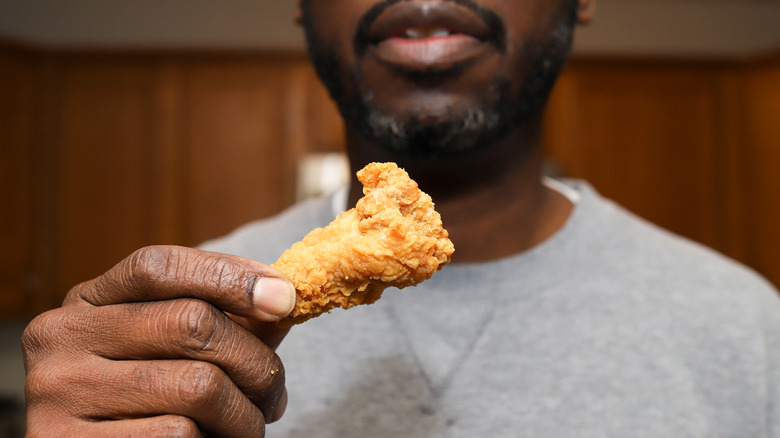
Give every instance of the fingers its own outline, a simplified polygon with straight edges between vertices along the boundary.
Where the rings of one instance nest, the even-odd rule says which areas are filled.
[[[123,310],[108,307],[98,308],[91,317],[101,329],[87,331],[81,341],[88,345],[92,352],[106,358],[121,360],[132,359],[164,359],[187,358],[213,363],[225,371],[242,391],[264,412],[270,416],[281,396],[284,386],[284,368],[278,356],[266,345],[214,307],[202,301],[190,299],[163,302],[141,303]]]
[[[173,415],[164,415],[155,417],[108,421],[74,421],[69,424],[62,425],[62,419],[53,417],[48,420],[60,422],[58,436],[87,438],[120,437],[168,438],[172,437],[183,438],[201,438],[205,436],[194,421],[186,417]],[[43,427],[39,427],[34,425],[28,432],[28,436],[46,436],[47,434]]]
[[[89,430],[108,429],[126,424],[139,428],[160,426],[159,422],[171,423],[195,436],[192,422],[210,436],[238,437],[264,436],[265,421],[262,413],[233,383],[219,367],[206,362],[182,360],[132,361],[114,361],[96,358],[88,363],[90,371],[87,375],[77,366],[71,366],[43,376],[38,374],[47,373],[46,366],[34,369],[35,378],[41,385],[28,388],[28,399],[35,401],[28,406],[28,418],[32,424],[45,424],[51,421],[63,422],[67,424],[84,423],[85,436],[90,436]],[[159,418],[155,421],[128,423],[116,420],[133,420],[167,415],[167,420]],[[66,386],[52,384],[51,379],[63,379],[72,383]],[[57,405],[43,402],[54,396],[58,401]],[[175,416],[191,419],[192,423],[173,419]]]
[[[286,388],[285,388],[281,398],[278,403],[276,407],[270,416],[267,420],[267,423],[272,423],[278,421],[283,416],[287,406],[288,400],[288,393]]]
[[[36,352],[42,350],[50,354],[63,350],[80,351],[114,360],[188,359],[212,363],[223,370],[235,384],[270,420],[284,391],[284,369],[278,356],[260,340],[208,303],[193,298],[167,301],[97,307],[71,308],[67,318],[60,318],[57,311],[45,314],[28,327],[23,341],[26,347],[28,362],[36,362]]]
[[[138,251],[100,277],[72,288],[62,307],[40,315],[28,325],[22,338],[27,382],[26,389],[28,424],[33,436],[201,436],[262,436],[266,422],[279,418],[286,404],[283,366],[273,350],[287,332],[269,323],[288,315],[295,303],[295,291],[289,280],[278,270],[244,258],[178,247],[149,247]],[[270,348],[263,339],[272,339]]]
[[[81,284],[72,289],[65,300],[64,305],[90,304],[100,306],[122,303],[167,300],[179,298],[197,298],[208,302],[220,309],[251,320],[276,321],[288,315],[295,303],[295,290],[291,282],[277,269],[240,257],[202,251],[190,248],[167,246],[154,246],[141,249],[118,264],[101,277]]]
[[[205,436],[200,430],[195,422],[187,417],[172,415],[163,415],[154,417],[112,421],[107,421],[92,423],[89,427],[96,437],[122,436],[137,437],[164,438],[172,437],[183,438],[202,438]],[[83,426],[79,428],[83,430],[87,428]],[[81,434],[78,436],[85,436]]]

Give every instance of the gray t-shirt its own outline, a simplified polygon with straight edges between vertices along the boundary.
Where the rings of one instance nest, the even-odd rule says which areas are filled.
[[[585,183],[568,181],[580,199],[564,228],[545,242],[524,253],[488,263],[452,264],[415,289],[388,290],[377,304],[337,311],[294,327],[278,351],[285,364],[289,394],[287,414],[267,429],[270,438],[420,437],[780,437],[780,302],[774,289],[757,275],[714,252],[658,229],[604,199]],[[249,225],[222,239],[205,244],[205,248],[273,263],[281,252],[312,228],[325,225],[335,216],[330,198],[303,203],[274,218]]]

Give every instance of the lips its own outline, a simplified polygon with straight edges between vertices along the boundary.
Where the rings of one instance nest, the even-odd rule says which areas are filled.
[[[429,1],[403,1],[374,12],[375,16],[369,15],[366,24],[358,34],[358,48],[367,55],[374,56],[383,63],[410,71],[440,71],[449,69],[468,62],[491,50],[497,49],[501,37],[497,33],[500,27],[492,23],[476,10],[451,2]]]

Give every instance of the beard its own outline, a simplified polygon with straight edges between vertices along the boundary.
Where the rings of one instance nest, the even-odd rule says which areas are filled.
[[[432,116],[420,108],[410,108],[398,116],[391,115],[375,104],[372,91],[364,91],[350,95],[346,90],[344,77],[345,67],[327,37],[318,33],[308,12],[308,0],[302,3],[304,26],[308,51],[315,70],[337,106],[346,123],[356,128],[363,136],[389,151],[411,157],[430,158],[458,155],[485,148],[503,139],[511,132],[542,112],[552,89],[570,54],[577,14],[577,0],[566,0],[555,18],[551,31],[541,39],[528,42],[515,61],[520,67],[519,71],[525,79],[519,87],[511,77],[497,77],[477,104],[462,110],[450,109],[443,114]],[[399,70],[398,74],[422,85],[433,84],[458,74],[458,70],[443,72],[408,72]],[[350,80],[363,90],[360,72],[348,69]],[[448,0],[477,9],[482,9],[468,0]],[[504,25],[499,16],[493,19]],[[395,0],[387,0],[385,4],[395,3]]]

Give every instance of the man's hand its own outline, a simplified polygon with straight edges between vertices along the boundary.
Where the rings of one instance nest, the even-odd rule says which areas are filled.
[[[139,250],[100,277],[72,288],[61,308],[39,315],[25,330],[23,342],[27,380],[28,436],[192,436],[263,437],[265,424],[280,417],[286,403],[283,366],[273,350],[287,333],[268,323],[286,316],[294,306],[295,289],[279,270],[242,258],[179,247],[150,247]]]

